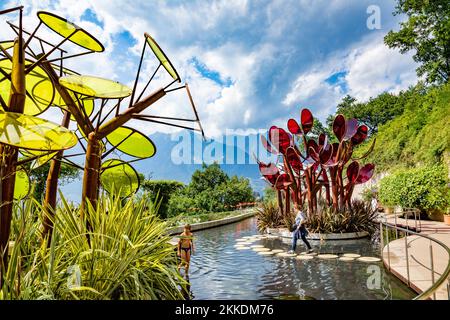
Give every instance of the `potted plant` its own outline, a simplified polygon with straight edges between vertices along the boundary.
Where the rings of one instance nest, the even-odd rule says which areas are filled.
[[[446,225],[450,225],[450,206],[448,209],[447,207],[446,213],[444,215],[444,222]]]

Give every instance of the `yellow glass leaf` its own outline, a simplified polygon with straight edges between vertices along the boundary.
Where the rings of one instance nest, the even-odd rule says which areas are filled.
[[[30,166],[30,170],[32,170],[36,169],[50,161],[57,153],[58,152],[53,152],[55,153],[49,153],[40,157],[39,157],[32,162]]]
[[[110,144],[117,147],[117,149],[131,156],[139,158],[148,158],[153,156],[156,152],[156,148],[154,144],[148,137],[141,133],[131,128],[123,126],[115,130],[110,134],[106,138]]]
[[[91,116],[94,110],[94,100],[92,99],[79,99],[79,102],[75,96],[75,94],[70,91],[68,91],[77,106],[78,106],[80,101],[82,104],[87,116]],[[53,103],[54,106],[60,107],[63,111],[68,111],[67,105],[66,104],[58,92],[59,91],[55,91],[55,97]],[[72,114],[71,116],[71,120],[75,122],[75,119]]]
[[[44,112],[52,103],[55,93],[55,89],[46,72],[41,67],[37,66],[26,76],[26,85],[27,95],[24,108],[24,114],[33,116]],[[0,94],[6,104],[8,104],[11,91],[11,82],[7,79],[0,82]],[[6,58],[1,60],[0,61],[0,68],[4,73],[11,74],[12,62]],[[32,61],[26,59],[26,66],[32,64]]]
[[[29,150],[21,149],[20,151],[22,155],[26,157],[27,158],[32,158],[38,156],[35,160],[32,161],[30,166],[30,170],[32,170],[36,169],[45,164],[53,158],[57,153],[58,152],[54,152],[50,153],[45,151]]]
[[[168,58],[156,42],[151,36],[146,33],[145,32],[145,37],[147,42],[155,55],[160,62],[173,79],[178,81],[179,83],[181,80],[177,72]]]
[[[72,131],[52,122],[32,116],[9,112],[0,111],[0,143],[14,146],[19,148],[42,151],[57,151],[72,148],[77,142],[77,137]]]
[[[8,40],[6,41],[2,41],[0,42],[0,46],[5,50],[7,50],[13,47],[14,45],[14,41],[12,40]]]
[[[103,188],[109,193],[119,194],[120,197],[127,197],[134,193],[138,190],[140,182],[139,178],[137,173],[133,167],[127,163],[121,160],[115,159],[111,159],[105,161],[102,165],[102,172],[100,178],[101,183]]]
[[[98,77],[91,76],[71,75],[69,76],[61,77],[59,81],[61,85],[70,90],[79,94],[90,97],[97,98],[112,99],[116,99],[128,97],[132,93],[132,89],[118,82]]]
[[[87,49],[96,52],[100,52],[104,51],[103,45],[95,38],[90,34],[88,32],[63,18],[51,13],[43,11],[39,11],[37,14],[39,19],[48,27],[52,30],[57,33],[64,38],[68,38],[71,42]]]
[[[30,180],[28,175],[25,170],[21,169],[20,169],[16,171],[15,181],[14,192],[14,199],[19,200],[24,198],[29,195],[30,189]]]

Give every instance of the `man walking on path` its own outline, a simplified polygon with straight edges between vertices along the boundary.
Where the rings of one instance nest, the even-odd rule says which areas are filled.
[[[298,210],[295,220],[294,228],[295,228],[292,235],[292,245],[291,249],[288,253],[294,253],[296,249],[298,239],[301,238],[302,240],[306,245],[308,249],[307,253],[309,253],[313,251],[310,244],[309,243],[306,238],[308,232],[305,226],[306,220],[306,218],[304,214],[301,210]]]

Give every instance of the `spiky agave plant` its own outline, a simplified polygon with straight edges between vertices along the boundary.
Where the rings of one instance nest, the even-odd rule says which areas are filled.
[[[371,234],[376,230],[377,224],[374,223],[377,215],[377,213],[372,210],[370,204],[356,200],[352,202],[352,207],[336,212],[331,208],[326,208],[321,211],[320,214],[308,216],[308,228],[310,232],[317,233],[333,233],[356,232],[366,231]]]
[[[278,205],[275,200],[270,201],[266,201],[261,203],[256,209],[257,227],[260,232],[264,232],[268,228],[274,228],[279,227],[283,225],[283,218],[279,210]]]
[[[3,299],[179,299],[183,299],[180,289],[187,285],[177,272],[176,259],[173,248],[168,242],[169,238],[166,234],[167,225],[156,217],[157,208],[146,198],[136,201],[132,198],[124,203],[119,197],[109,196],[102,196],[95,210],[91,206],[87,211],[83,222],[80,218],[80,210],[69,205],[61,194],[62,204],[54,221],[54,230],[50,246],[38,241],[32,241],[33,237],[39,238],[37,233],[39,222],[26,222],[23,218],[37,214],[45,214],[37,202],[29,203],[24,211],[17,215],[17,231],[7,276],[8,283],[3,287]]]

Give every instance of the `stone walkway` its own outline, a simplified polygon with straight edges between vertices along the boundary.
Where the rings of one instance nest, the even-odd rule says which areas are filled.
[[[449,255],[441,246],[434,242],[425,238],[419,236],[411,235],[406,238],[406,242],[408,247],[408,260],[406,259],[405,238],[400,238],[389,243],[389,246],[385,245],[383,252],[383,259],[386,266],[390,266],[391,272],[407,284],[408,279],[407,264],[409,262],[409,273],[410,285],[416,292],[420,293],[431,287],[433,279],[431,264],[431,259],[430,246],[432,247],[434,274],[434,280],[438,279],[444,271],[450,259]],[[442,222],[430,221],[421,221],[421,233],[440,241],[450,248],[450,226],[446,225]],[[448,300],[449,296],[447,289],[447,281],[436,293],[436,299],[443,300]],[[397,226],[414,228],[417,223],[412,219],[404,220],[406,219],[397,218]],[[387,219],[388,223],[395,224],[395,219],[391,217]]]

